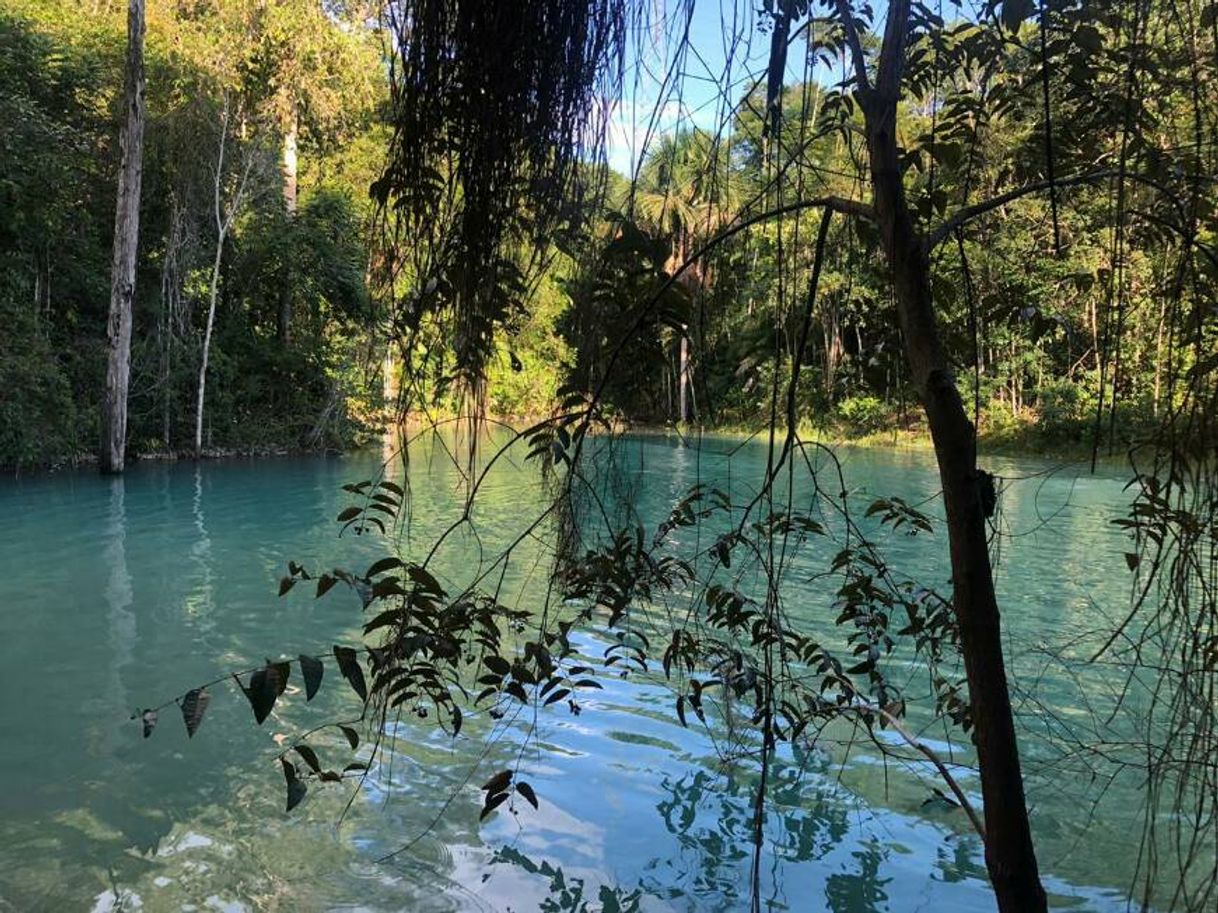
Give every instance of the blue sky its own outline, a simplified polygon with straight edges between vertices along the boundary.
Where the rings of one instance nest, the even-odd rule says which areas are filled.
[[[629,174],[642,151],[655,115],[650,141],[654,144],[656,136],[686,126],[712,127],[719,123],[727,111],[720,87],[726,84],[732,87],[731,98],[734,102],[751,79],[764,73],[768,58],[769,36],[756,33],[756,0],[699,0],[693,2],[689,46],[679,78],[665,81],[673,64],[674,54],[685,29],[688,7],[680,0],[658,0],[651,18],[655,21],[647,34],[631,34],[623,95],[614,112],[608,142],[609,163],[620,173]],[[741,38],[734,50],[729,48],[733,32]]]
[[[755,10],[766,0],[653,0],[652,25],[646,34],[632,33],[623,96],[613,112],[608,142],[609,163],[620,173],[629,175],[647,143],[654,145],[658,136],[688,125],[713,128],[722,122],[747,85],[764,78],[768,63],[770,36],[756,29],[760,18]],[[930,6],[948,19],[972,8],[966,15],[976,19],[985,0],[930,0]],[[689,48],[676,85],[664,82],[685,27],[687,14],[692,5]],[[803,82],[806,40],[801,38],[789,47],[785,83]],[[825,84],[841,78],[840,69],[820,63],[809,77]],[[872,0],[871,6],[876,20],[881,22],[887,8],[887,0]],[[722,86],[731,86],[730,99],[723,99]],[[657,107],[659,112],[649,136],[648,126]],[[866,0],[853,0],[856,11],[863,7]],[[733,35],[738,36],[738,45],[731,47]]]

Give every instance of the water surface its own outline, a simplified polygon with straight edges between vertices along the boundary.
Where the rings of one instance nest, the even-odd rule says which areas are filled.
[[[376,472],[382,452],[343,457],[139,465],[119,480],[82,472],[0,481],[0,694],[0,910],[466,910],[597,909],[605,889],[636,895],[645,910],[736,910],[746,904],[755,770],[722,760],[718,740],[675,721],[672,690],[659,680],[610,679],[579,716],[554,710],[512,725],[537,727],[522,763],[542,800],[477,824],[482,779],[515,759],[512,739],[502,739],[481,758],[489,723],[472,722],[456,742],[412,717],[395,726],[393,762],[376,771],[338,824],[351,791],[342,786],[312,791],[300,809],[285,815],[276,738],[356,710],[353,698],[331,680],[311,705],[290,691],[261,728],[238,691],[218,685],[208,716],[193,741],[169,712],[146,741],[130,712],[269,657],[323,652],[359,636],[360,603],[340,587],[319,601],[301,587],[280,600],[275,591],[289,559],[313,568],[364,567],[383,550],[368,538],[338,537],[333,518],[347,501],[339,486]],[[1120,476],[1031,461],[991,462],[1004,478],[1000,586],[1041,864],[1056,907],[1081,911],[1123,910],[1136,857],[1141,798],[1137,782],[1093,783],[1061,754],[1057,721],[1077,719],[1081,728],[1111,705],[1118,676],[1061,665],[1052,655],[1085,656],[1097,630],[1128,605],[1123,540],[1106,521],[1124,509]],[[761,886],[767,910],[969,911],[994,909],[978,844],[959,812],[926,801],[936,783],[931,771],[829,743],[783,754],[773,775]],[[744,493],[764,471],[765,446],[708,437],[696,451],[665,437],[633,441],[619,456],[645,519],[658,523],[688,486],[701,479]],[[454,535],[436,561],[448,579],[459,579],[528,524],[543,497],[531,468],[507,459],[490,476],[479,500],[477,533]],[[860,505],[877,495],[900,495],[936,514],[937,479],[925,454],[850,449],[841,452],[847,484]],[[411,461],[412,516],[404,551],[415,558],[460,512],[461,479],[425,445]],[[811,579],[830,551],[800,555],[786,598],[816,628],[832,631],[829,593]],[[886,555],[904,571],[946,589],[942,536],[887,539]],[[504,597],[539,605],[541,548],[526,542],[504,581]],[[940,726],[923,737],[955,762],[964,788],[978,792],[966,744]],[[349,753],[340,737],[322,733],[312,743],[342,763]],[[591,656],[601,652],[595,632],[578,641]],[[410,850],[379,864],[377,858],[410,842]]]

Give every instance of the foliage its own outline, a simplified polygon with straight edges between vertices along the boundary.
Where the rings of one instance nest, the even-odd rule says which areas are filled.
[[[382,137],[373,105],[388,92],[373,32],[334,19],[318,4],[221,2],[186,5],[152,0],[148,16],[148,119],[140,254],[137,271],[129,435],[134,452],[181,449],[191,435],[211,265],[216,253],[212,182],[221,135],[229,144],[224,181],[235,184],[246,167],[251,187],[233,232],[221,250],[214,369],[205,416],[205,442],[216,449],[348,446],[379,407],[380,383],[367,371],[375,315],[365,281],[369,258],[366,189],[374,171],[365,137]],[[117,154],[117,102],[125,37],[125,11],[113,4],[82,21],[77,4],[58,0],[11,0],[0,15],[0,268],[0,309],[12,331],[0,345],[6,377],[0,465],[45,463],[93,452],[102,366]],[[279,170],[271,162],[292,110],[299,110],[303,180],[297,217],[285,213]],[[292,342],[273,339],[284,300],[294,303]]]
[[[675,129],[641,163],[638,182],[600,214],[585,191],[601,186],[599,101],[620,86],[630,3],[408,1],[390,5],[388,61],[374,60],[363,31],[334,21],[345,5],[188,3],[153,21],[150,178],[149,253],[141,263],[135,435],[169,445],[181,429],[208,265],[220,298],[211,440],[344,441],[347,406],[375,400],[367,275],[374,273],[411,408],[552,410],[514,438],[552,487],[553,501],[527,532],[554,531],[547,602],[513,606],[485,573],[441,582],[424,557],[396,553],[391,540],[409,507],[404,489],[380,478],[352,484],[342,530],[391,537],[385,556],[362,571],[289,569],[280,593],[307,582],[320,598],[342,583],[365,607],[363,642],[248,669],[233,677],[261,724],[296,673],[309,696],[340,679],[360,700],[361,718],[332,723],[365,758],[340,767],[300,736],[278,755],[289,810],[319,784],[361,778],[383,750],[389,713],[412,713],[456,738],[472,720],[545,710],[578,714],[608,675],[661,676],[673,690],[672,714],[684,725],[723,726],[736,753],[759,762],[754,852],[760,854],[768,766],[778,745],[811,738],[846,717],[877,743],[890,730],[934,765],[982,837],[999,897],[1027,822],[1012,725],[1003,744],[1009,808],[989,791],[986,812],[1019,826],[986,830],[937,754],[903,726],[914,692],[890,670],[914,668],[936,719],[976,738],[1011,721],[989,549],[1001,487],[976,461],[976,427],[1007,435],[1034,423],[1049,440],[1136,445],[1127,562],[1137,587],[1129,613],[1101,652],[1162,683],[1149,712],[1145,751],[1129,762],[1149,783],[1143,889],[1149,905],[1168,866],[1180,873],[1169,902],[1208,910],[1215,884],[1195,867],[1214,840],[1214,560],[1215,268],[1213,3],[997,2],[955,22],[923,3],[887,3],[888,29],[869,4],[780,0],[757,13],[772,43],[766,78],[739,88],[725,77],[723,130]],[[104,268],[118,26],[109,16],[78,30],[66,4],[25,0],[3,22],[4,129],[3,313],[22,334],[2,346],[16,399],[2,407],[23,429],[0,440],[7,461],[36,459],[37,439],[70,445],[69,419],[37,419],[89,409],[101,315],[92,290]],[[861,431],[880,428],[919,394],[932,421],[950,406],[950,438],[937,437],[956,591],[945,597],[898,573],[882,555],[876,534],[929,536],[934,524],[920,506],[882,497],[854,518],[838,468],[818,469],[798,422],[836,417]],[[668,422],[688,381],[700,422],[739,420],[770,431],[766,474],[745,504],[703,485],[675,494],[671,516],[649,529],[625,505],[609,505],[616,421]],[[390,71],[390,163],[371,184],[379,237],[372,257],[358,227],[366,161],[315,171],[295,216],[268,158],[302,140],[307,157],[323,163],[374,134],[377,65]],[[835,597],[831,635],[816,636],[789,623],[782,583],[801,547],[823,539],[838,546],[816,576]],[[521,753],[480,788],[482,815],[539,802]],[[213,236],[206,200],[250,174],[259,188],[228,241]],[[176,699],[189,735],[202,724],[215,681]],[[471,446],[466,507],[448,532],[472,527],[480,482]],[[571,637],[590,626],[611,644],[600,658],[580,656]],[[798,35],[806,52],[803,79],[786,85],[786,58]],[[1029,835],[1019,870],[1044,908]],[[223,139],[250,167],[208,169]],[[558,872],[538,868],[573,907],[582,902]],[[1159,820],[1195,822],[1188,839],[1155,831]],[[791,498],[796,471],[815,488],[809,504]],[[136,714],[148,736],[167,705]]]
[[[874,432],[882,429],[889,417],[889,408],[879,398],[869,395],[846,398],[836,405],[836,416],[854,431],[864,433]]]

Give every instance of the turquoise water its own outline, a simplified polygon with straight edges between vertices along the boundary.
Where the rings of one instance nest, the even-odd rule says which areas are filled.
[[[396,752],[357,792],[344,819],[348,785],[313,790],[297,811],[285,815],[276,739],[355,710],[346,689],[326,686],[311,704],[290,690],[261,728],[236,690],[218,685],[208,716],[192,741],[170,711],[146,741],[130,713],[230,671],[358,638],[360,602],[340,586],[320,601],[300,587],[280,600],[276,585],[290,559],[314,568],[363,566],[383,552],[373,540],[338,536],[333,518],[346,502],[340,485],[373,475],[384,454],[367,452],[346,457],[141,465],[119,480],[81,472],[0,481],[0,605],[4,620],[0,648],[0,910],[533,910],[549,898],[555,909],[597,910],[603,887],[636,892],[644,910],[732,910],[746,907],[755,770],[721,758],[718,735],[676,723],[672,690],[658,680],[608,678],[579,716],[557,711],[498,727],[509,735],[486,750],[487,723],[471,722],[456,741],[411,717],[392,728]],[[1128,604],[1122,537],[1106,521],[1123,509],[1122,478],[1029,460],[990,462],[1005,479],[999,580],[1041,863],[1055,907],[1083,911],[1123,910],[1136,859],[1142,799],[1137,781],[1096,782],[1061,750],[1057,719],[1089,726],[1111,708],[1120,674],[1061,662],[1052,656],[1086,657],[1098,630]],[[930,771],[832,740],[781,757],[772,780],[761,881],[766,910],[969,911],[993,909],[978,844],[959,811],[926,802],[936,782]],[[684,489],[701,478],[745,492],[764,470],[764,446],[707,438],[697,451],[651,437],[628,444],[621,461],[645,518],[658,523]],[[532,520],[543,497],[531,467],[507,459],[494,469],[479,499],[477,534],[457,533],[436,558],[445,580],[458,581]],[[460,511],[461,479],[435,448],[422,446],[411,461],[412,516],[404,551],[415,558]],[[923,502],[938,488],[926,454],[844,449],[845,481],[862,506],[881,493]],[[512,737],[536,725],[521,762],[542,801],[478,823],[482,779],[516,758]],[[825,584],[809,581],[826,554],[800,554],[786,599],[813,627],[832,631]],[[945,588],[942,537],[894,537],[884,544],[893,565]],[[526,542],[504,581],[503,597],[531,604],[542,585],[541,544]],[[924,732],[925,741],[953,760],[964,788],[977,793],[966,744],[942,727]],[[344,741],[324,734],[310,741],[325,755],[350,760]],[[595,632],[577,641],[591,655],[601,652]],[[409,842],[410,849],[385,863],[375,860]]]

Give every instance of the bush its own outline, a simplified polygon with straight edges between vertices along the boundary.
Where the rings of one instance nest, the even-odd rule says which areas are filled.
[[[836,406],[836,414],[839,420],[850,428],[850,430],[862,433],[870,433],[882,430],[889,422],[890,410],[879,398],[869,395],[849,397]]]
[[[43,340],[35,338],[22,353],[0,348],[0,465],[18,467],[73,455],[77,449],[77,417],[70,384]]]
[[[1086,380],[1074,381],[1055,379],[1043,382],[1037,392],[1038,427],[1042,435],[1048,440],[1061,443],[1071,443],[1084,440],[1090,432],[1096,407],[1093,383]]]

